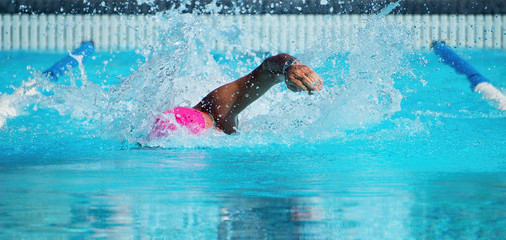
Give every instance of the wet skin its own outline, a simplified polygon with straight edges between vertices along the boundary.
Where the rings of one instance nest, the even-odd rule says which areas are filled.
[[[289,90],[296,92],[306,91],[311,95],[315,91],[321,91],[323,83],[321,79],[312,69],[305,65],[298,63],[292,65],[283,73],[285,65],[289,59],[296,59],[288,54],[279,54],[264,60],[261,65],[245,76],[238,79],[233,82],[224,85],[212,91],[195,106],[193,108],[204,113],[208,113],[214,120],[216,127],[227,134],[231,134],[236,132],[237,124],[237,115],[266,92],[273,86],[284,80]]]

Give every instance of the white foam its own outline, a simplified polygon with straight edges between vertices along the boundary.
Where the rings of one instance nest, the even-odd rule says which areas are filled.
[[[29,81],[23,82],[23,84],[11,94],[3,93],[5,94],[0,95],[0,127],[2,127],[6,122],[8,118],[13,118],[20,115],[22,111],[23,103],[28,102],[27,98],[31,96],[35,96],[39,93],[36,87],[34,87],[35,83],[34,79]]]
[[[506,97],[501,91],[496,88],[491,84],[487,82],[482,82],[475,86],[474,91],[480,93],[487,102],[492,106],[498,109],[503,111],[506,110]]]
[[[32,88],[24,87],[22,97],[11,97],[16,95],[2,95],[0,103],[0,121],[4,123],[6,118],[17,116],[27,105],[36,104],[40,107],[57,109],[60,114],[87,121],[91,129],[106,138],[122,140],[132,143],[146,140],[155,118],[167,109],[180,105],[193,106],[213,89],[248,73],[261,63],[264,57],[249,50],[249,45],[241,40],[249,32],[239,32],[237,25],[219,25],[212,15],[205,20],[192,15],[168,12],[157,16],[161,22],[155,45],[147,45],[142,51],[148,60],[118,85],[105,87],[87,80],[86,71],[80,63],[81,75],[70,76],[72,84],[68,86],[51,82],[36,74]],[[398,26],[386,23],[382,19],[368,22],[365,28],[359,29],[353,34],[330,39],[323,34],[315,38],[314,42],[301,51],[306,53],[299,56],[302,62],[316,69],[323,66],[324,72],[317,72],[326,77],[322,94],[310,96],[304,93],[290,93],[283,84],[279,84],[239,115],[240,135],[224,138],[222,134],[212,132],[197,139],[182,135],[167,142],[174,145],[225,145],[234,143],[241,145],[288,142],[301,137],[316,138],[341,136],[342,131],[376,124],[388,118],[400,109],[401,94],[394,86],[393,74],[403,71],[402,59],[409,34]],[[232,47],[222,55],[231,64],[218,64],[212,54],[216,41],[224,41]],[[350,53],[343,60],[349,64],[327,62],[328,58],[341,53]],[[343,39],[349,39],[354,43],[350,49],[342,45]],[[36,94],[41,87],[55,94],[47,95]],[[30,94],[39,97],[28,100],[23,99]],[[344,71],[341,66],[349,66]]]

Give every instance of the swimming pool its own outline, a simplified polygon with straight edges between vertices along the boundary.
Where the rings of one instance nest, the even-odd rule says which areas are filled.
[[[504,113],[495,109],[470,90],[467,80],[442,63],[430,50],[413,50],[409,46],[410,33],[387,24],[373,24],[352,38],[362,39],[348,49],[338,48],[339,40],[321,40],[296,55],[315,69],[325,79],[325,89],[320,95],[308,96],[290,93],[282,86],[277,86],[240,116],[241,133],[232,137],[212,132],[198,139],[182,132],[175,138],[152,142],[145,142],[146,131],[156,113],[172,105],[192,105],[216,86],[247,73],[269,54],[244,51],[213,52],[203,39],[207,33],[201,29],[182,36],[170,36],[169,43],[149,52],[98,52],[85,65],[83,71],[75,70],[55,85],[39,77],[40,72],[62,57],[62,52],[0,52],[1,93],[11,94],[30,78],[38,88],[47,88],[40,95],[15,98],[18,110],[23,111],[0,128],[0,237],[5,238],[160,238],[180,239],[243,238],[289,239],[293,238],[328,239],[408,239],[412,238],[499,239],[506,237],[506,220],[506,162]],[[505,87],[505,50],[456,50],[501,89]]]

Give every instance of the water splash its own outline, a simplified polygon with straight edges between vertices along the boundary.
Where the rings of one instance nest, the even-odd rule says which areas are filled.
[[[396,26],[386,24],[382,21],[369,21],[365,28],[359,30],[354,41],[355,43],[350,51],[348,58],[349,73],[344,78],[344,84],[339,87],[341,88],[331,92],[331,104],[328,105],[327,110],[330,118],[340,120],[324,123],[326,125],[342,126],[345,128],[361,127],[376,123],[388,118],[401,109],[400,104],[402,97],[401,93],[394,87],[394,82],[393,75],[402,70],[402,60],[407,49],[409,49],[406,40],[409,36],[408,32]]]
[[[242,40],[246,32],[241,32],[235,22],[225,25],[212,15],[206,18],[170,11],[156,16],[162,22],[156,46],[147,46],[143,51],[148,60],[118,85],[106,85],[89,81],[82,65],[79,76],[70,76],[71,85],[62,85],[49,82],[37,73],[31,81],[34,88],[43,89],[51,94],[26,94],[0,109],[21,110],[27,105],[34,104],[38,107],[53,108],[63,115],[68,115],[81,121],[91,134],[128,143],[140,142],[149,146],[178,147],[213,146],[222,147],[238,145],[243,146],[269,144],[292,144],[304,138],[316,139],[341,137],[345,130],[365,127],[379,123],[400,110],[401,93],[394,87],[393,75],[402,70],[402,57],[406,52],[409,33],[394,25],[385,24],[381,18],[369,21],[366,26],[353,34],[332,39],[317,38],[300,57],[304,63],[315,68],[325,79],[325,88],[320,95],[310,96],[289,92],[281,83],[239,115],[240,134],[231,137],[212,131],[198,138],[187,134],[183,129],[169,138],[146,142],[152,123],[163,111],[176,106],[193,106],[210,91],[247,73],[259,64],[265,55],[250,52]],[[219,55],[225,60],[235,64],[222,64],[213,51],[215,42],[225,39],[231,50]],[[351,38],[354,44],[348,50],[340,43],[346,38]],[[31,87],[26,83],[23,92]]]
[[[401,1],[399,0],[400,1],[390,3],[379,12],[378,14],[374,15],[373,16],[373,21],[377,21],[379,19],[383,18],[388,14],[393,11],[393,10],[399,6]]]
[[[22,113],[23,107],[23,103],[33,101],[32,99],[39,94],[36,87],[33,86],[37,83],[33,80],[27,81],[22,83],[22,84],[19,88],[15,89],[14,93],[10,94],[6,94],[0,95],[0,128],[3,127],[7,120],[7,119],[12,118],[18,116]]]
[[[395,88],[394,75],[409,72],[404,63],[405,56],[412,53],[408,43],[411,36],[408,30],[393,24],[388,24],[381,16],[372,16],[367,22],[364,28],[359,28],[357,32],[344,36],[340,36],[336,39],[327,39],[323,36],[318,37],[299,58],[305,63],[314,68],[325,79],[324,89],[320,96],[310,97],[299,94],[286,94],[278,89],[261,101],[255,112],[268,108],[264,122],[258,120],[252,125],[259,126],[263,124],[271,127],[264,131],[282,133],[289,132],[296,136],[303,136],[307,138],[332,138],[342,136],[343,131],[372,126],[388,119],[401,109],[401,101],[403,97],[399,90]],[[347,49],[343,43],[345,38],[351,39],[352,47]],[[382,16],[395,8],[399,4],[392,4],[387,7],[388,12],[382,11]],[[255,131],[253,126],[251,130]]]

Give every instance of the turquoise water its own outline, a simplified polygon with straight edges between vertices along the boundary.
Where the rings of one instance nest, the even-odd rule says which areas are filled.
[[[75,69],[56,84],[49,83],[39,76],[40,72],[62,57],[62,52],[0,52],[0,90],[3,101],[17,89],[46,88],[41,94],[13,98],[18,115],[8,118],[0,130],[0,239],[108,238],[229,239],[500,239],[506,238],[506,161],[505,114],[490,106],[478,94],[471,92],[467,80],[442,63],[428,50],[413,50],[399,43],[410,37],[408,33],[398,39],[371,39],[381,47],[365,40],[352,49],[323,49],[310,52],[301,50],[295,54],[322,76],[325,88],[321,95],[309,96],[289,92],[280,84],[240,116],[240,134],[228,136],[215,132],[196,138],[181,132],[173,138],[153,142],[145,141],[146,130],[158,112],[175,105],[194,104],[211,89],[246,73],[259,64],[267,54],[242,51],[219,53],[213,51],[204,43],[181,37],[187,44],[185,48],[162,47],[148,52],[98,52],[85,64],[83,72]],[[506,88],[506,51],[456,49],[499,88]],[[377,26],[361,33],[374,35],[383,28]],[[21,85],[31,79],[35,85]],[[170,41],[185,42],[175,37]]]
[[[243,133],[239,136],[218,136],[227,144],[189,147],[180,146],[152,149],[142,148],[99,136],[79,121],[50,109],[29,110],[23,115],[9,120],[2,129],[0,167],[1,174],[0,221],[2,238],[83,238],[164,237],[173,239],[246,238],[290,239],[297,238],[404,239],[408,238],[499,239],[505,237],[506,157],[504,131],[504,114],[490,107],[474,93],[470,92],[465,78],[456,75],[429,53],[422,53],[413,59],[414,72],[426,82],[425,86],[416,79],[405,81],[400,77],[396,79],[396,86],[404,96],[400,111],[380,122],[367,127],[343,131],[339,136],[315,139],[299,139],[285,138],[285,143],[270,143],[271,135]],[[58,54],[4,52],[1,59],[12,64],[13,68],[2,67],[2,82],[18,83],[16,79],[27,77],[26,63],[37,69],[45,64],[30,59],[58,59]],[[500,87],[505,69],[497,66],[506,55],[504,51],[462,51],[467,55],[481,60],[472,62]],[[93,72],[103,64],[98,60],[88,62],[90,79],[114,79],[116,74],[128,74],[130,67],[112,65],[104,72]],[[127,58],[133,67],[138,56],[132,53],[98,53],[99,58],[115,57],[120,62]],[[427,59],[426,63],[417,65],[420,58]],[[253,143],[246,145],[244,138],[250,138]],[[486,68],[489,63],[497,67]]]

